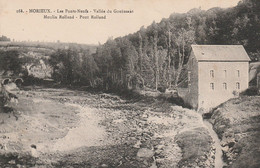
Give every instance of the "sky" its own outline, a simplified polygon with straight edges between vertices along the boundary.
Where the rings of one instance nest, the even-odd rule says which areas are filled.
[[[215,7],[219,7],[226,8],[236,6],[239,0],[54,0],[11,0],[0,0],[0,36],[4,35],[12,39],[19,41],[38,41],[53,42],[58,40],[64,42],[73,42],[89,44],[93,44],[104,43],[110,37],[114,38],[138,31],[141,26],[149,26],[153,21],[160,22],[162,18],[168,18],[173,13],[184,13],[193,8],[200,8],[206,10]],[[100,17],[106,15],[106,19],[80,19],[80,15],[85,16],[98,15],[94,12],[94,8],[107,11],[111,9],[112,13],[99,13]],[[74,19],[44,19],[44,15],[52,16],[53,15],[59,17],[59,15],[74,15]],[[56,13],[61,10],[65,11],[67,9],[71,10],[75,9],[88,10],[89,13]],[[29,13],[29,9],[50,9],[51,13]],[[113,13],[114,9],[119,10],[132,10],[134,13]],[[18,9],[22,9],[25,13],[17,13]]]

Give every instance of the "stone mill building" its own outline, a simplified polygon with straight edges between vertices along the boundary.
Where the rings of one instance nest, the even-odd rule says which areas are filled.
[[[249,63],[250,59],[242,45],[192,45],[191,49],[192,48],[189,60],[187,66],[187,81],[188,85],[183,96],[184,101],[191,106],[196,109],[202,108],[207,109],[213,108],[233,97],[237,96],[240,92],[245,90],[248,88],[249,78]]]

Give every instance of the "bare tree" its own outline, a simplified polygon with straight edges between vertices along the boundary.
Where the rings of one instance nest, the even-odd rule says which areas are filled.
[[[154,31],[153,41],[154,55],[153,53],[154,59],[154,67],[155,83],[155,87],[156,91],[158,89],[159,73],[158,58],[158,45],[157,47],[158,39],[158,32],[156,31]]]
[[[172,74],[171,64],[172,60],[171,58],[172,56],[172,24],[171,26],[169,22],[167,25],[167,43],[166,41],[167,49],[167,69],[168,79],[168,83],[167,81],[168,88],[171,88]],[[173,69],[174,71],[174,68]]]
[[[143,72],[142,67],[143,61],[143,57],[142,44],[143,46],[142,41],[142,36],[140,32],[138,33],[139,39],[139,56],[138,61],[140,73],[141,76],[142,74],[142,70]]]
[[[191,44],[194,43],[195,39],[195,32],[194,30],[190,28],[190,25],[188,30],[186,30],[183,28],[182,28],[176,41],[178,48],[178,67],[176,67],[175,82],[175,87],[177,87],[181,72],[182,72],[184,61],[187,56],[188,58],[188,55],[185,55],[185,47],[190,47]]]

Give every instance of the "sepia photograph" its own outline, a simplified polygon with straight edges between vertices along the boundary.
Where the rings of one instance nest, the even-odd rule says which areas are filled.
[[[260,0],[98,0],[0,0],[0,168],[260,168]]]

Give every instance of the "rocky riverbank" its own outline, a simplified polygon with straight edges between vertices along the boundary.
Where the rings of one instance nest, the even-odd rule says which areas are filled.
[[[186,109],[163,100],[150,97],[137,97],[129,99],[123,99],[115,95],[102,93],[98,94],[92,94],[81,91],[75,91],[64,89],[53,89],[35,88],[17,92],[19,102],[11,105],[14,110],[10,113],[1,113],[0,135],[2,148],[0,150],[1,155],[6,157],[0,161],[0,165],[14,167],[18,165],[30,166],[67,167],[151,167],[214,167],[214,159],[215,151],[212,139],[199,114],[192,110]]]
[[[224,156],[224,159],[227,164],[227,167],[237,168],[241,167],[254,168],[260,167],[260,104],[260,96],[243,96],[235,99],[232,99],[221,105],[212,112],[211,122],[214,129],[220,138]]]

